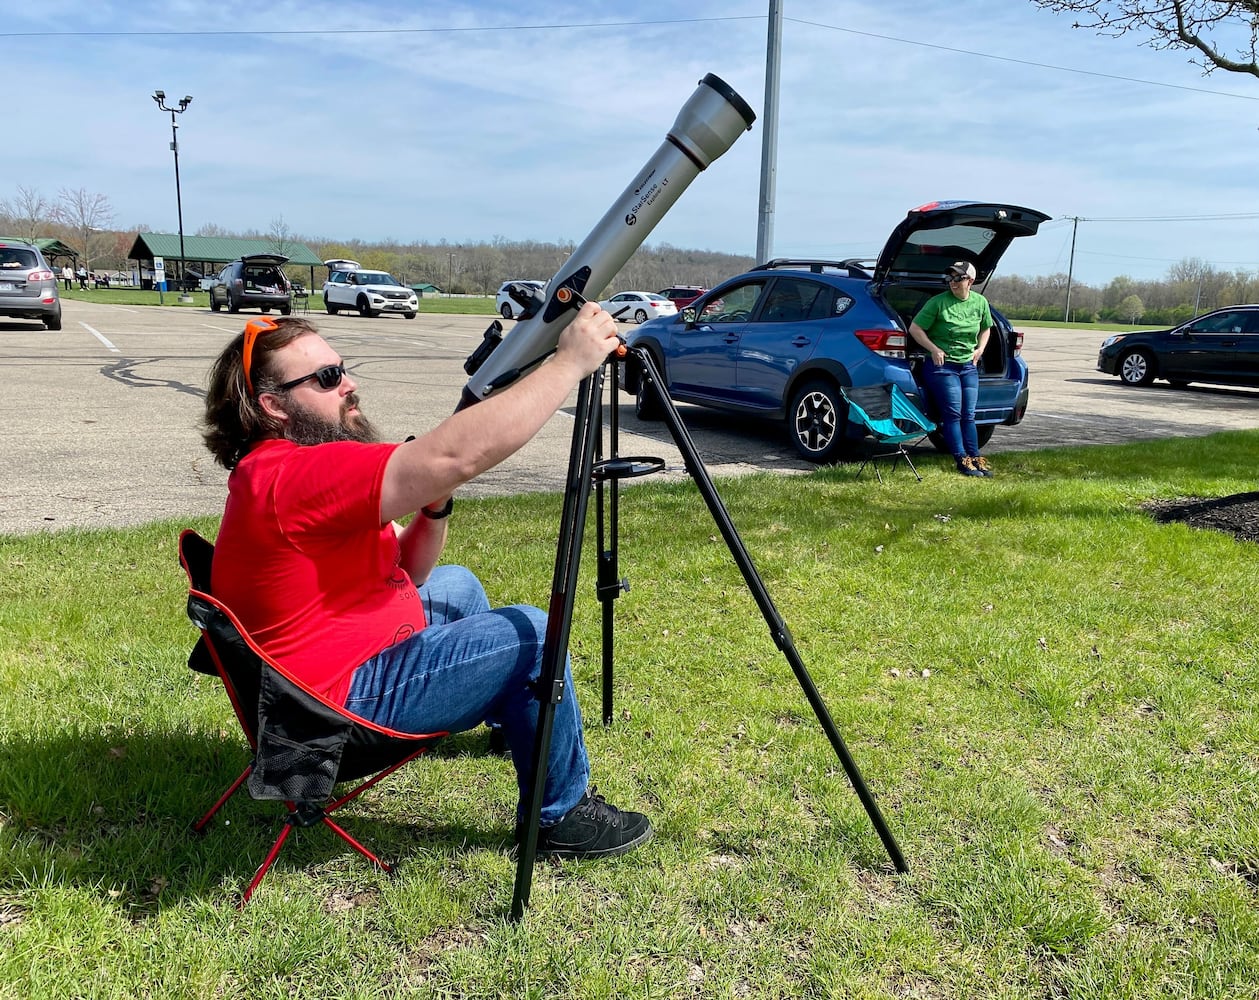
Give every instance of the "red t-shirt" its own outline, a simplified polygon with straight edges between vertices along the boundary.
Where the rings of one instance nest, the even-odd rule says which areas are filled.
[[[425,628],[424,609],[409,575],[400,567],[400,548],[392,525],[380,523],[380,500],[384,469],[396,445],[340,442],[304,447],[285,440],[264,441],[240,461],[228,479],[229,493],[212,564],[212,589],[269,655],[311,687],[337,704],[344,704],[353,670],[375,654]]]

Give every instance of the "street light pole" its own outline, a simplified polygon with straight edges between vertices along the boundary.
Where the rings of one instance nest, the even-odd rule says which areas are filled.
[[[180,245],[180,255],[178,276],[179,288],[181,300],[188,298],[185,283],[185,273],[186,267],[182,213],[182,205],[179,166],[176,115],[184,112],[193,99],[191,96],[185,96],[178,103],[178,107],[168,107],[165,103],[165,93],[158,89],[152,96],[160,110],[170,112],[172,133],[171,149],[174,155],[174,162],[177,202],[178,226]]]

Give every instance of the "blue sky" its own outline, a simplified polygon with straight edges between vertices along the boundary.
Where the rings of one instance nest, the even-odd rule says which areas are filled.
[[[0,61],[10,79],[39,80],[39,87],[11,90],[0,160],[0,198],[12,198],[19,184],[53,198],[64,187],[107,195],[118,225],[177,230],[170,120],[150,99],[154,89],[195,98],[180,120],[180,168],[185,233],[207,224],[265,232],[281,216],[291,231],[311,238],[466,242],[500,238],[580,242],[659,144],[678,110],[705,72],[720,76],[762,113],[768,0],[512,3],[495,0],[307,0],[273,3],[106,0],[50,3],[7,5],[0,33]],[[1102,39],[1022,0],[784,0],[774,254],[830,258],[874,255],[907,209],[935,199],[972,198],[1026,205],[1054,216],[1037,237],[1014,245],[1000,272],[1030,276],[1067,271],[1073,216],[1079,216],[1075,277],[1098,285],[1119,274],[1156,279],[1181,258],[1197,257],[1219,268],[1259,271],[1259,81],[1221,71],[1207,78],[1180,53],[1152,51],[1134,38]],[[646,242],[751,254],[756,244],[762,137],[759,123],[695,181]],[[1247,214],[1253,218],[1146,222],[1122,220]]]

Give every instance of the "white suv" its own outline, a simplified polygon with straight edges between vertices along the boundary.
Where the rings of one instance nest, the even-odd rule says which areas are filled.
[[[407,319],[414,319],[418,311],[418,295],[387,272],[361,269],[356,262],[344,260],[325,261],[330,270],[330,276],[323,286],[324,305],[328,314],[335,315],[342,309],[356,309],[362,317],[372,317],[385,313],[400,313]]]

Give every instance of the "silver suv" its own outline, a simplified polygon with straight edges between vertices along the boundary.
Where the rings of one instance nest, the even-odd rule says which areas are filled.
[[[41,320],[47,330],[60,330],[62,326],[62,315],[56,278],[37,246],[24,240],[0,239],[0,316]]]

